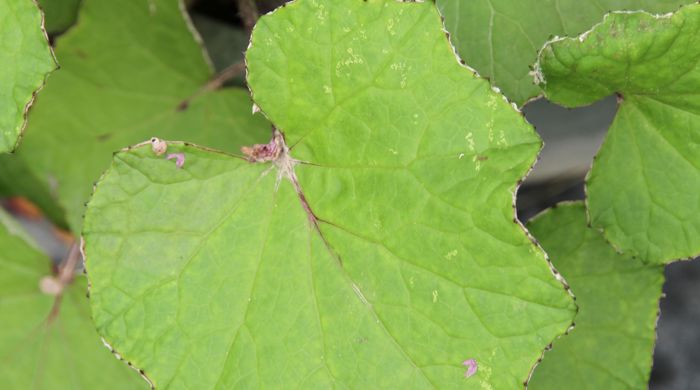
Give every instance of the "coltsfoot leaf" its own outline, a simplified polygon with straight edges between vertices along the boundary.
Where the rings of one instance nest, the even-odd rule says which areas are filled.
[[[137,372],[115,358],[101,341],[90,318],[85,277],[79,275],[62,293],[60,298],[41,292],[40,285],[42,279],[51,275],[51,260],[26,241],[20,227],[10,225],[6,214],[0,210],[0,321],[2,325],[0,336],[0,376],[3,389],[73,390],[104,389],[110,390],[145,389],[147,385]]]
[[[569,0],[436,0],[445,19],[445,23],[456,49],[464,60],[486,77],[507,96],[520,106],[528,100],[541,94],[541,90],[533,81],[531,66],[536,60],[538,50],[553,36],[574,36],[584,32],[600,21],[605,13],[615,10],[643,10],[654,13],[663,13],[677,10],[680,5],[693,3],[695,0],[601,0],[591,1]]]
[[[244,148],[247,160],[180,143],[169,143],[166,153],[185,157],[182,169],[147,143],[118,153],[111,166],[97,186],[86,215],[84,233],[93,315],[99,330],[113,346],[149,376],[158,388],[482,388],[505,389],[522,388],[544,347],[569,327],[575,310],[572,298],[514,216],[513,199],[517,184],[534,161],[542,143],[523,117],[482,79],[460,66],[443,31],[435,4],[387,0],[297,1],[259,19],[247,55],[248,81],[257,105],[283,133],[276,132],[270,144]]]
[[[24,164],[26,168],[14,168],[10,171],[29,171],[35,177],[29,182],[0,181],[20,188],[6,191],[42,200],[42,192],[53,194],[64,211],[70,228],[77,234],[80,230],[85,203],[89,197],[93,184],[108,165],[114,151],[152,136],[184,139],[233,152],[246,143],[265,141],[270,125],[261,117],[254,118],[251,113],[251,102],[247,92],[239,88],[229,88],[214,92],[198,93],[212,75],[201,47],[195,40],[179,0],[144,0],[123,2],[108,0],[84,0],[79,23],[58,40],[56,52],[62,67],[51,79],[32,113],[23,144],[15,156],[4,158],[0,164]],[[186,108],[180,103],[195,95]],[[37,189],[35,183],[41,183],[42,187]]]
[[[43,18],[41,12],[33,1],[25,0],[0,0],[0,153],[11,152],[16,148],[25,126],[27,112],[34,100],[34,96],[43,85],[47,77],[57,66],[43,27]]]
[[[663,281],[663,265],[645,265],[631,257],[618,254],[608,245],[600,234],[586,225],[585,207],[581,202],[561,205],[546,212],[528,223],[528,227],[541,244],[576,294],[579,312],[576,318],[576,326],[570,334],[554,342],[553,349],[545,353],[544,360],[535,370],[529,388],[533,390],[546,389],[591,389],[639,389],[648,387],[656,330],[656,324]]]
[[[549,100],[571,107],[589,104],[615,92],[620,96],[618,112],[587,178],[587,205],[592,225],[602,230],[609,241],[620,250],[650,263],[663,263],[700,254],[700,167],[700,26],[700,4],[685,6],[676,13],[657,16],[641,12],[608,14],[604,22],[580,37],[552,41],[541,52],[538,68],[543,77],[543,86]]]

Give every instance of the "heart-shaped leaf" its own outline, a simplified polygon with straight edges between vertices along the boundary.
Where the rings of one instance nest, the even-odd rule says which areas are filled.
[[[271,388],[512,388],[522,387],[545,346],[569,327],[575,310],[572,299],[514,216],[513,199],[518,182],[533,164],[542,142],[520,114],[487,84],[458,63],[442,29],[440,17],[434,3],[404,3],[393,0],[294,1],[259,20],[247,56],[249,82],[256,102],[285,135],[276,131],[271,143],[243,149],[250,161],[180,143],[169,143],[168,152],[185,160],[181,168],[155,153],[148,143],[120,152],[97,186],[86,215],[84,235],[94,318],[101,333],[119,352],[148,375],[158,388]]]
[[[503,93],[519,105],[524,104],[528,99],[541,95],[541,90],[533,81],[531,68],[537,57],[537,53],[549,38],[556,35],[567,36],[575,36],[591,28],[594,24],[599,23],[605,13],[614,10],[644,10],[655,13],[663,13],[677,10],[680,5],[692,3],[696,0],[598,0],[592,1],[570,0],[488,0],[475,1],[454,0],[437,0],[452,41],[460,55],[483,76],[488,77],[493,84],[501,89]]]
[[[618,112],[587,179],[588,209],[592,225],[603,230],[610,242],[622,251],[650,263],[664,263],[675,259],[694,257],[700,253],[700,203],[697,195],[700,191],[700,53],[700,4],[683,7],[675,14],[656,16],[641,12],[609,14],[604,22],[580,37],[553,41],[542,50],[538,67],[547,97],[557,103],[572,107],[589,104],[615,92],[620,96]]]
[[[584,204],[578,203],[561,205],[546,212],[528,223],[528,227],[546,250],[556,267],[560,271],[576,294],[579,312],[576,318],[576,326],[570,334],[554,342],[553,349],[545,354],[543,362],[536,368],[529,388],[533,390],[544,389],[610,389],[639,389],[647,387],[651,368],[659,300],[663,281],[663,265],[645,265],[635,259],[616,253],[598,232],[587,227]]]
[[[85,203],[89,197],[93,184],[108,165],[114,151],[152,136],[187,139],[202,144],[232,151],[247,143],[263,141],[269,132],[269,124],[260,117],[254,118],[251,113],[252,104],[246,91],[236,88],[197,94],[213,74],[200,47],[194,37],[178,0],[156,0],[123,2],[107,0],[85,0],[81,9],[80,22],[58,41],[56,53],[63,67],[52,78],[33,110],[25,139],[16,156],[3,158],[0,163],[12,172],[30,172],[28,179],[14,180],[0,170],[0,181],[12,187],[5,193],[24,195],[43,204],[47,193],[53,195],[65,212],[68,223],[74,232],[80,232]],[[180,104],[190,96],[195,96],[186,108]]]
[[[15,149],[25,126],[26,116],[37,92],[43,85],[47,76],[57,67],[43,27],[43,18],[41,12],[33,1],[21,0],[0,0],[0,153],[10,152]]]
[[[25,240],[25,235],[19,227],[11,224],[7,215],[0,211],[0,292],[0,315],[2,326],[0,338],[0,376],[3,388],[8,389],[130,389],[147,388],[146,382],[140,378],[138,373],[117,360],[104,345],[96,333],[91,321],[86,293],[86,279],[80,275],[56,297],[40,290],[42,279],[45,290],[55,287],[59,288],[56,280],[47,278],[51,273],[51,261]]]

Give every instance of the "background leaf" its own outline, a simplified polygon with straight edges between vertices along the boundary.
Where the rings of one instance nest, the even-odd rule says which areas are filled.
[[[76,20],[81,0],[37,0],[45,15],[45,29],[51,34],[63,32],[73,25]]]
[[[201,35],[206,45],[206,48],[211,57],[212,63],[217,71],[222,71],[233,64],[244,61],[244,54],[249,42],[249,38],[246,32],[243,30],[209,17],[195,14],[192,18],[194,24]],[[244,73],[237,77],[232,80],[238,85],[244,85]]]
[[[434,3],[404,3],[388,0],[320,2],[298,0],[259,20],[247,56],[250,84],[258,105],[286,135],[294,157],[307,162],[295,166],[286,152],[272,164],[250,164],[244,160],[173,142],[168,148],[187,156],[182,170],[152,152],[148,143],[120,153],[96,188],[86,216],[84,233],[94,317],[101,334],[161,388],[214,387],[482,388],[507,389],[521,387],[545,346],[571,324],[574,302],[514,217],[513,200],[516,184],[532,164],[542,143],[520,114],[487,84],[456,62]],[[479,365],[475,375],[466,379],[464,361],[473,358]]]
[[[576,295],[579,312],[576,317],[576,326],[570,334],[554,342],[553,349],[545,354],[543,362],[537,367],[530,383],[529,389],[638,389],[647,387],[651,368],[659,300],[662,292],[663,276],[663,265],[645,265],[630,257],[617,254],[596,231],[587,227],[584,204],[579,203],[561,205],[546,212],[528,223],[528,227],[550,256],[554,264],[566,279]]]
[[[613,92],[621,95],[618,112],[587,179],[588,209],[592,226],[603,229],[610,242],[624,252],[648,262],[663,263],[676,259],[693,257],[700,253],[700,203],[697,195],[700,191],[700,101],[700,5],[685,6],[675,14],[658,17],[643,13],[610,14],[602,24],[585,36],[556,41],[548,45],[542,52],[539,65],[545,79],[544,89],[549,99],[569,107],[589,104]]]
[[[680,5],[695,2],[690,0],[601,0],[591,1],[569,0],[437,0],[452,41],[461,57],[481,74],[502,90],[504,94],[519,105],[523,105],[528,99],[540,95],[541,91],[534,83],[530,73],[532,64],[536,61],[537,53],[549,38],[556,35],[574,36],[584,32],[600,21],[604,14],[612,10],[644,10],[655,13],[663,13],[676,10]]]
[[[107,0],[85,0],[80,17],[80,23],[59,39],[56,51],[63,67],[52,79],[32,113],[24,144],[15,157],[0,159],[1,165],[22,164],[26,167],[11,169],[31,172],[31,182],[15,184],[6,178],[0,181],[18,186],[4,189],[3,193],[25,195],[34,200],[46,199],[46,193],[53,194],[64,211],[69,225],[75,233],[80,230],[84,206],[93,184],[108,165],[112,153],[120,148],[153,136],[185,139],[231,151],[237,150],[241,145],[268,138],[269,126],[261,117],[252,117],[249,97],[244,89],[234,88],[205,93],[193,99],[185,110],[177,110],[180,103],[197,92],[212,75],[201,48],[194,38],[176,0],[148,0],[124,3]],[[42,183],[39,188],[32,183]]]
[[[25,118],[35,94],[42,86],[48,74],[56,68],[56,63],[50,48],[44,31],[41,12],[32,1],[20,0],[0,0],[0,70],[0,119],[0,153],[9,152],[14,150],[25,126]]]
[[[2,316],[2,330],[0,338],[0,375],[4,388],[9,389],[130,389],[147,388],[146,382],[136,372],[117,360],[104,346],[96,333],[90,318],[88,302],[85,296],[87,281],[80,275],[65,292],[61,300],[57,316],[48,320],[54,304],[54,297],[42,293],[39,288],[41,278],[51,274],[51,260],[25,241],[26,236],[17,225],[10,225],[9,217],[0,210],[0,312]]]

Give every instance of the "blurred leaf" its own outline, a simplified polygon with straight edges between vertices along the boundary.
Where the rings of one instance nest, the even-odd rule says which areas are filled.
[[[193,15],[192,20],[202,38],[216,70],[221,71],[233,64],[244,60],[244,51],[246,50],[249,40],[246,34],[242,29],[236,28],[203,15]],[[239,86],[244,84],[244,75],[242,72],[235,80]]]
[[[31,193],[31,201],[36,204],[47,217],[56,225],[63,228],[67,227],[64,213],[57,200],[57,191],[55,178],[49,176],[45,182],[38,179],[28,165],[23,162],[16,154],[0,154],[0,193],[0,197],[6,198],[11,197],[25,196]]]
[[[175,142],[168,149],[187,157],[182,169],[154,154],[148,144],[121,151],[97,186],[86,215],[84,233],[95,323],[106,339],[147,374],[159,388],[475,388],[511,389],[521,387],[545,346],[569,327],[574,311],[573,301],[514,217],[513,196],[518,181],[530,168],[542,143],[520,114],[488,85],[458,64],[443,31],[435,4],[382,0],[325,2],[298,0],[260,19],[247,55],[249,83],[259,106],[286,135],[293,156],[307,163],[296,164],[276,137],[274,163],[251,164],[242,159]],[[467,378],[464,362],[475,358],[478,367],[474,376]]]
[[[24,0],[0,0],[0,154],[12,151],[16,148],[25,126],[26,116],[37,92],[43,85],[48,76],[57,66],[42,27],[42,16],[40,11],[32,1]]]
[[[539,64],[547,97],[554,102],[570,107],[586,105],[613,93],[621,95],[618,112],[593,165],[587,181],[588,209],[592,225],[603,230],[607,239],[623,252],[651,263],[665,263],[676,259],[695,257],[700,251],[700,126],[700,4],[685,6],[675,14],[656,16],[640,12],[610,14],[603,23],[584,36],[552,42],[542,52]]]
[[[104,346],[96,332],[91,321],[86,293],[86,279],[80,275],[67,289],[60,300],[57,316],[50,318],[55,298],[40,291],[39,284],[42,278],[50,274],[52,261],[24,240],[27,235],[0,210],[0,296],[0,312],[2,316],[2,331],[0,335],[0,376],[4,389],[50,389],[54,390],[101,389],[144,389],[148,387],[138,373],[117,360]]]
[[[663,267],[658,265],[645,265],[627,256],[619,255],[609,246],[598,232],[587,227],[584,204],[579,203],[561,205],[548,211],[528,223],[528,227],[550,256],[554,264],[570,285],[577,298],[579,312],[575,320],[576,326],[570,334],[554,342],[553,349],[545,354],[543,361],[535,370],[529,389],[613,390],[618,389],[642,389],[648,386],[656,332],[656,324],[663,281]]]
[[[650,12],[662,13],[676,10],[680,5],[693,3],[693,0],[598,0],[594,1],[566,0],[436,0],[445,18],[445,23],[453,44],[464,61],[502,90],[507,97],[522,106],[528,99],[540,95],[542,91],[534,84],[530,69],[536,60],[537,53],[549,38],[556,35],[573,36],[584,32],[600,21],[605,13],[612,10],[636,10],[643,9]]]
[[[45,15],[45,27],[48,32],[52,34],[59,33],[65,31],[75,23],[81,0],[37,0]]]
[[[246,91],[236,88],[204,93],[192,100],[185,110],[178,110],[179,103],[197,92],[211,77],[212,73],[175,0],[155,0],[128,2],[105,0],[85,0],[79,23],[58,41],[56,52],[63,68],[52,79],[32,113],[24,145],[18,150],[16,162],[27,166],[17,170],[31,172],[32,180],[41,184],[43,188],[23,194],[34,200],[41,194],[57,194],[58,203],[65,211],[67,221],[74,232],[80,231],[84,206],[94,183],[107,166],[114,151],[152,136],[183,139],[236,152],[241,145],[268,138],[269,126],[261,116],[253,117],[251,113],[252,104]],[[21,188],[36,187],[22,183]]]

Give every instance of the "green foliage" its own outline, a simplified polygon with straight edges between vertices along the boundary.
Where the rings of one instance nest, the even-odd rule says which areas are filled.
[[[79,7],[81,0],[37,0],[45,15],[45,28],[50,33],[58,33],[64,31],[73,25],[76,20]]]
[[[591,31],[579,37],[557,40],[547,45],[541,53],[539,65],[543,79],[542,84],[549,99],[569,107],[589,104],[612,93],[621,94],[618,112],[588,177],[587,190],[590,219],[593,226],[602,229],[611,243],[624,252],[648,262],[660,264],[676,259],[692,257],[700,253],[700,205],[697,195],[700,191],[700,103],[698,96],[700,84],[700,5],[685,6],[675,14],[656,16],[645,13],[613,13]]]
[[[531,67],[536,60],[537,53],[549,38],[555,35],[576,36],[600,21],[604,14],[612,10],[644,10],[656,13],[663,13],[676,10],[680,5],[696,2],[692,0],[598,0],[594,1],[568,0],[437,0],[453,43],[463,59],[483,76],[487,77],[513,101],[520,105],[524,104],[528,99],[539,95],[541,91],[533,82]]]
[[[441,19],[433,3],[401,3],[394,0],[334,1],[298,0],[259,20],[247,56],[250,86],[257,104],[285,135],[291,151],[283,148],[279,137],[270,162],[258,163],[176,142],[168,144],[168,153],[181,153],[186,158],[182,168],[154,153],[149,142],[119,153],[97,186],[86,215],[84,233],[94,319],[101,334],[135,366],[142,368],[158,388],[342,387],[353,388],[517,388],[523,385],[545,346],[569,327],[575,310],[572,299],[552,273],[542,252],[534,245],[514,218],[513,195],[517,183],[533,163],[542,142],[521,116],[484,81],[459,65],[441,28]],[[465,379],[464,360],[475,359],[479,367],[475,375]]]
[[[24,141],[13,155],[32,97],[56,64],[41,26],[41,14],[31,0],[0,0],[0,194],[29,196],[55,222],[84,233],[93,318],[103,339],[159,388],[435,388],[514,389],[529,384],[531,389],[642,389],[648,381],[664,262],[700,254],[700,124],[700,4],[687,5],[674,14],[654,15],[639,11],[604,14],[607,9],[643,8],[651,12],[670,12],[691,0],[543,0],[500,0],[403,2],[394,0],[295,0],[257,23],[246,55],[247,81],[256,106],[243,88],[212,89],[213,67],[179,0],[38,0],[47,9],[47,27],[54,35],[73,25],[81,2],[80,22],[58,38],[57,55],[63,68],[53,76],[32,112]],[[7,215],[0,211],[0,357],[0,382],[8,388],[141,388],[147,383],[104,348],[89,319],[83,276],[51,293],[51,262]],[[619,97],[619,111],[589,175],[587,203],[562,204],[529,224],[578,299],[578,310],[562,279],[515,218],[513,201],[518,186],[543,144],[519,111],[485,81],[460,65],[443,31],[439,10],[460,56],[519,105],[542,91],[553,101],[571,107],[590,104],[613,93]],[[235,69],[248,42],[246,32],[200,16],[196,21],[219,68]],[[107,167],[86,210],[84,205],[96,180]],[[546,39],[558,33],[576,37],[552,39],[534,58]],[[277,128],[269,144],[242,147],[269,140],[270,122]],[[533,371],[548,344],[554,347]],[[576,328],[560,339],[569,328],[576,313]]]
[[[244,30],[235,28],[219,21],[203,16],[193,15],[192,20],[197,30],[206,44],[207,51],[210,55],[214,68],[218,71],[222,71],[234,64],[244,61],[244,54],[250,39]],[[244,74],[234,79],[237,85],[244,85]]]
[[[269,132],[269,126],[263,119],[251,116],[251,103],[246,92],[238,88],[203,93],[194,98],[186,109],[179,110],[180,103],[197,92],[213,74],[200,47],[195,40],[176,0],[159,0],[132,2],[85,0],[81,11],[80,22],[58,41],[56,52],[62,66],[45,90],[32,113],[25,141],[14,159],[3,158],[0,165],[23,164],[27,167],[11,169],[31,172],[30,183],[20,183],[25,195],[33,199],[53,193],[58,203],[65,211],[68,224],[75,233],[80,231],[84,207],[94,183],[107,166],[114,151],[152,136],[168,138],[181,138],[235,152],[243,144],[264,140]]]
[[[0,303],[0,312],[2,316],[2,331],[0,335],[0,376],[4,389],[130,389],[147,388],[146,382],[139,377],[138,373],[115,359],[102,344],[90,319],[88,303],[85,295],[87,281],[80,275],[57,302],[55,297],[42,293],[39,287],[41,278],[50,275],[51,261],[25,240],[25,235],[18,226],[12,225],[7,215],[0,212]]]
[[[616,253],[596,231],[587,227],[584,205],[579,203],[561,205],[546,212],[528,224],[529,229],[545,249],[576,295],[579,311],[576,317],[576,326],[570,334],[554,343],[553,349],[545,354],[543,362],[538,366],[530,383],[529,389],[591,389],[638,389],[646,387],[649,379],[659,301],[663,279],[663,267],[658,265],[645,265],[637,260]]]
[[[57,67],[42,26],[42,14],[32,1],[20,0],[0,0],[0,87],[0,145],[0,154],[14,150],[24,129],[26,114],[34,99],[34,95],[43,85],[47,75]]]

